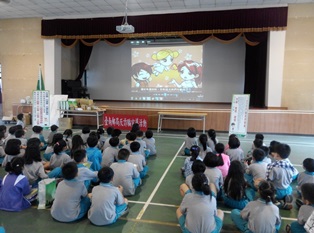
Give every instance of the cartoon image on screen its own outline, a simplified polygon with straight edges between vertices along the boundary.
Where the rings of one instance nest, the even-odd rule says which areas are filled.
[[[184,98],[191,100],[197,98],[202,95],[202,46],[173,46],[169,47],[146,47],[132,48],[131,86],[132,98],[134,100],[163,100],[172,99],[178,97],[183,93],[189,93],[194,95],[185,95]]]

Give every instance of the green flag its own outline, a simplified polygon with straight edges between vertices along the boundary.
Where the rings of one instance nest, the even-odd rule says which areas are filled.
[[[41,65],[39,65],[39,70],[38,77],[37,86],[36,90],[45,90],[44,82],[42,74]]]

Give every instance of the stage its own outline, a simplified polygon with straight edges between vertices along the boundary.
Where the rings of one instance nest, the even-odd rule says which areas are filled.
[[[100,101],[94,101],[95,105],[103,109],[105,109],[107,114],[148,115],[148,128],[156,130],[158,125],[158,112],[167,111],[167,112],[200,113],[206,113],[205,129],[213,128],[217,131],[226,132],[229,130],[230,113],[231,104],[229,103],[224,104],[212,103],[166,103],[156,102]],[[249,109],[248,128],[248,133],[255,133],[259,132],[264,133],[289,134],[314,135],[314,111],[270,109]],[[203,126],[202,122],[196,121],[164,120],[162,129],[165,130],[169,129],[174,130],[185,130],[190,127],[193,127],[202,132]],[[96,125],[95,119],[88,119],[86,116],[81,118],[77,117],[73,120],[75,125]]]

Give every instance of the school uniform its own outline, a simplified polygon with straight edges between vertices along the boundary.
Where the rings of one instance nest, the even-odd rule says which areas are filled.
[[[50,161],[51,157],[54,153],[54,147],[52,146],[47,146],[47,147],[43,155],[43,157],[44,157],[46,161]]]
[[[109,147],[111,146],[109,142],[110,139],[112,138],[110,134],[107,139],[106,138],[105,142],[103,146],[103,150],[104,150]]]
[[[146,146],[147,148],[150,152],[149,156],[154,155],[158,152],[156,150],[155,139],[153,138],[146,138],[142,139],[146,142]]]
[[[127,204],[125,203],[124,198],[118,188],[109,183],[100,183],[100,185],[93,188],[92,195],[91,203],[91,207],[88,213],[88,219],[94,224],[99,226],[111,224],[115,222],[127,208]]]
[[[219,141],[216,137],[216,142],[215,142],[210,138],[208,136],[208,141],[207,142],[208,146],[213,150],[211,151],[215,151],[215,145],[220,142]]]
[[[293,166],[288,159],[283,159],[270,164],[268,164],[267,169],[266,176],[267,180],[271,181],[273,184],[276,190],[276,199],[280,200],[284,198],[285,198],[286,195],[291,195],[292,193],[292,188],[290,185],[292,181],[295,168]]]
[[[314,204],[312,205],[302,205],[299,210],[298,215],[297,221],[293,221],[291,224],[291,232],[294,233],[306,233],[304,226],[306,222],[309,218],[314,210]]]
[[[87,195],[87,190],[83,182],[80,182],[75,179],[70,180],[64,180],[59,183],[57,187],[55,195],[55,199],[51,208],[51,214],[54,219],[61,222],[71,222],[79,219],[83,217],[87,212],[90,206],[90,201]]]
[[[16,138],[15,135],[9,134],[4,140],[3,145],[4,143],[4,148],[5,148],[7,141],[11,139],[15,139]]]
[[[214,184],[217,190],[217,194],[220,190],[220,188],[223,183],[223,177],[221,171],[216,167],[206,167],[206,169],[204,173],[208,178],[210,182]]]
[[[112,183],[115,186],[119,186],[120,184],[123,188],[123,195],[126,196],[134,195],[135,193],[136,188],[140,183],[141,182],[139,173],[135,167],[133,163],[128,162],[124,160],[118,160],[118,162],[114,163],[110,166],[113,170],[115,175],[114,175]]]
[[[140,148],[139,150],[142,155],[146,158],[149,157],[150,153],[149,149],[148,151],[147,149],[146,142],[141,138],[136,138],[135,142],[136,141],[140,143]]]
[[[198,145],[198,141],[197,137],[191,138],[189,136],[185,136],[184,143],[184,151],[185,155],[190,155],[190,148],[194,145]]]
[[[89,133],[83,134],[83,133],[80,135],[82,139],[84,144],[88,143],[87,142],[87,138],[89,137]]]
[[[21,125],[22,127],[23,130],[25,128],[25,124],[24,121],[20,120],[17,120],[16,125]]]
[[[241,210],[248,204],[250,200],[248,199],[246,195],[246,191],[245,187],[238,187],[240,190],[240,197],[233,197],[229,191],[223,190],[222,197],[223,195],[224,204],[229,207],[231,208],[235,208]],[[231,180],[230,178],[228,187],[229,186],[231,185],[232,179]]]
[[[194,176],[193,172],[191,175],[190,173],[190,175],[186,177],[185,182],[185,183],[189,188],[189,189],[185,194],[194,192],[195,191],[192,184],[192,180]],[[209,182],[209,178],[207,177],[208,182]],[[215,197],[217,196],[215,195],[214,195]]]
[[[78,174],[76,178],[77,181],[82,181],[87,189],[90,187],[91,180],[97,182],[97,176],[98,172],[93,171],[83,165],[84,164],[79,163],[78,165],[77,163],[78,170]]]
[[[100,137],[98,141],[97,147],[99,148],[97,149],[103,150],[103,147],[106,140],[106,137],[104,135],[100,135]]]
[[[131,153],[128,159],[128,162],[130,162],[136,165],[137,169],[140,174],[140,177],[143,178],[145,177],[148,171],[148,166],[146,166],[146,163],[145,158],[139,151],[137,152],[132,152],[132,155]]]
[[[31,164],[25,164],[24,166],[23,173],[27,178],[29,182],[30,186],[31,185],[38,183],[39,179],[43,179],[48,178],[48,176],[45,172],[44,167],[42,163],[43,162],[35,162],[35,161]]]
[[[54,135],[58,132],[56,131],[51,131],[48,136],[47,141],[48,144],[51,144],[53,140]]]
[[[250,164],[246,170],[246,173],[244,174],[245,178],[252,188],[254,188],[254,181],[257,179],[261,179],[265,180],[266,178],[267,164],[262,161],[255,161],[254,163]]]
[[[226,154],[229,156],[231,162],[235,160],[237,160],[241,162],[244,160],[244,155],[243,150],[239,148],[234,149],[230,149],[230,148],[226,150],[225,153]]]
[[[102,154],[100,150],[96,147],[88,147],[87,149],[86,147],[86,152],[88,161],[92,162],[90,169],[92,169],[94,171],[99,171],[101,168],[102,158]]]
[[[179,208],[180,208],[182,214],[183,214],[179,220],[180,225],[183,232],[189,231],[190,232],[219,232],[222,226],[222,221],[217,216],[217,209],[216,198],[212,196],[212,197],[204,195],[202,192],[193,192],[184,196]]]
[[[102,154],[102,158],[101,167],[108,166],[110,166],[113,162],[117,161],[117,157],[119,150],[117,147],[113,147],[112,146],[108,147],[104,150]]]
[[[27,179],[24,175],[20,174],[21,175],[16,175],[12,173],[7,173],[1,181],[0,188],[0,208],[1,210],[10,211],[20,211],[28,208],[32,205],[31,204],[24,196],[28,195],[29,194],[31,190],[30,189],[29,183]]]
[[[43,135],[42,134],[34,133],[33,133],[30,138],[38,138],[43,145],[43,146],[40,147],[40,150],[45,150],[47,146],[47,143]]]
[[[306,171],[299,173],[297,180],[297,190],[300,195],[301,193],[301,188],[302,184],[307,183],[314,183],[314,172],[311,172]]]
[[[202,145],[199,145],[200,149],[199,156],[203,161],[205,157],[208,152],[213,152],[213,150],[209,147],[207,146],[205,150],[204,149]]]
[[[122,149],[127,149],[130,153],[131,155],[132,152],[130,148],[130,144],[133,142],[128,142],[127,144],[122,147]]]
[[[249,202],[248,204],[241,212],[237,209],[232,210],[231,217],[233,221],[241,232],[246,232],[250,231],[256,233],[270,233],[275,232],[280,229],[281,219],[279,212],[279,208],[271,202],[266,203],[265,200],[259,199],[258,200]]]
[[[5,167],[8,162],[11,162],[12,159],[16,157],[23,157],[23,155],[21,154],[16,155],[12,156],[14,155],[6,155],[3,160],[2,163],[2,167]]]
[[[69,155],[64,152],[60,152],[62,153],[56,154],[55,153],[51,156],[50,163],[50,168],[53,169],[57,167],[61,167],[61,168],[67,163],[71,161],[72,161],[72,160]]]
[[[66,143],[69,151],[70,150],[72,149],[72,137],[69,137],[65,135],[64,134],[63,139]]]

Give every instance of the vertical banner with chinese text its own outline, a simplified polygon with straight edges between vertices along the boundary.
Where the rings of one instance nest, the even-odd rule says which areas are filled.
[[[247,95],[243,94],[244,95],[233,95],[231,110],[230,119],[229,131],[229,135],[231,134],[235,134],[239,136],[244,137],[247,135],[248,115],[250,96],[251,95]]]
[[[146,131],[148,126],[148,117],[145,115],[133,115],[115,114],[104,114],[103,119],[103,126],[106,128],[110,126],[122,130],[130,130],[132,126],[134,123],[138,123],[142,131]]]
[[[41,126],[44,128],[46,128],[50,126],[49,117],[50,119],[50,111],[49,98],[50,96],[49,91],[43,91],[45,90],[41,91],[33,91],[33,99],[32,118],[32,124],[34,125]]]

